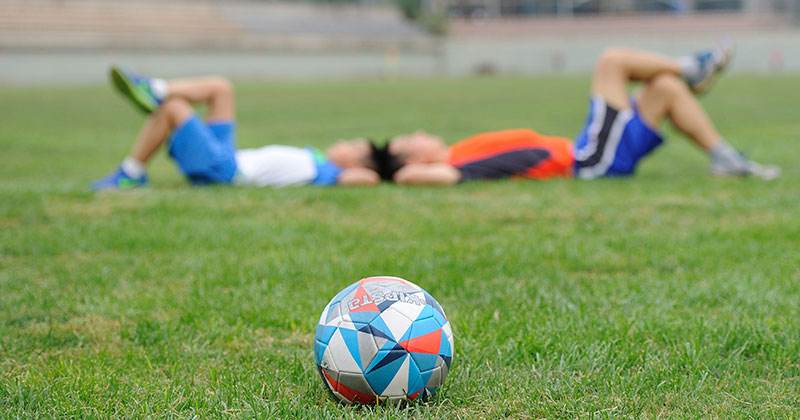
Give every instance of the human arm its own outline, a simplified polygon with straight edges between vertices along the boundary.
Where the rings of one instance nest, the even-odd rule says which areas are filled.
[[[430,164],[409,164],[398,170],[394,177],[394,181],[399,184],[410,185],[453,185],[457,183],[461,180],[461,172],[457,169],[447,164],[441,163],[434,163]]]
[[[337,184],[343,186],[370,186],[380,184],[380,177],[375,171],[367,168],[349,168],[347,169],[343,169],[337,178]]]

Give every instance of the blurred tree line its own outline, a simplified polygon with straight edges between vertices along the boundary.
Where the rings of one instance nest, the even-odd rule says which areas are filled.
[[[341,4],[382,5],[392,5],[398,8],[405,18],[416,23],[433,35],[442,35],[446,34],[447,28],[447,16],[439,13],[434,13],[424,7],[424,0],[311,0],[318,3]]]
[[[447,30],[447,16],[444,14],[439,14],[431,12],[423,7],[423,0],[393,0],[393,2],[400,10],[406,19],[411,20],[416,22],[426,29],[430,34],[442,36],[446,34]]]

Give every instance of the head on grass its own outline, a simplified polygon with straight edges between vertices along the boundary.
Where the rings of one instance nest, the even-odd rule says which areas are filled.
[[[388,150],[389,143],[388,141],[384,144],[380,146],[370,141],[372,159],[376,165],[376,169],[375,170],[381,179],[387,181],[392,181],[395,173],[405,165],[397,156],[390,154]]]
[[[378,171],[383,179],[392,180],[394,174],[403,167],[410,164],[419,164],[440,163],[446,161],[448,149],[441,136],[434,135],[418,129],[415,133],[398,135],[392,138],[382,147],[378,148],[375,161],[378,165]]]
[[[378,166],[373,151],[375,147],[369,140],[362,138],[350,140],[340,140],[327,149],[325,153],[328,158],[333,163],[344,169],[361,168],[366,168],[378,171]]]
[[[409,164],[439,163],[445,161],[447,156],[447,147],[442,138],[420,130],[413,133],[400,135],[390,138],[384,145],[380,146],[367,139],[362,138],[351,140],[340,140],[326,150],[326,154],[330,161],[344,169],[363,168],[372,170],[379,175],[381,179],[391,181],[398,170]]]
[[[419,130],[413,133],[395,136],[387,143],[386,147],[389,154],[396,157],[399,161],[405,164],[438,163],[445,161],[447,156],[447,147],[442,137]]]

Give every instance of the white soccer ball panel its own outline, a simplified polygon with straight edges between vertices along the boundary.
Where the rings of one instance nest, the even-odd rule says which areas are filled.
[[[332,336],[325,353],[335,365],[339,373],[340,372],[361,373],[361,369],[353,358],[346,344],[345,343],[340,330],[337,330]]]
[[[389,329],[391,333],[392,338],[397,341],[401,339],[406,332],[410,327],[414,320],[410,318],[408,308],[404,306],[402,306],[395,308],[399,303],[396,303],[386,309],[381,314],[381,318]],[[418,314],[421,310],[421,308],[415,312]]]

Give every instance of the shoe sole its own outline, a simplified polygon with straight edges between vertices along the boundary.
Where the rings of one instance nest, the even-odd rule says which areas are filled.
[[[776,166],[765,166],[765,167],[745,169],[740,172],[727,172],[720,170],[711,169],[710,174],[715,177],[722,178],[734,178],[732,177],[747,178],[751,177],[766,180],[774,180],[778,178],[783,174],[780,168]]]
[[[143,99],[142,95],[120,69],[112,66],[110,75],[113,83],[117,90],[132,102],[138,108],[144,113],[149,114],[155,111],[156,107],[144,98]]]

